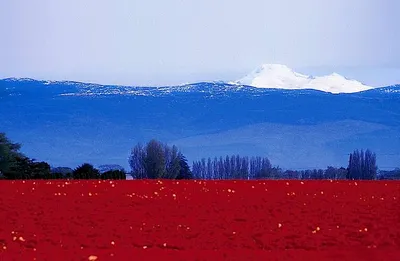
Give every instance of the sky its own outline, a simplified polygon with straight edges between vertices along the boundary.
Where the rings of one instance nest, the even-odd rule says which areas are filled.
[[[141,85],[168,85],[188,82],[238,79],[264,63],[278,63],[287,65],[302,73],[317,75],[336,72],[374,86],[382,86],[400,82],[400,31],[397,27],[400,23],[400,1],[394,0],[200,0],[0,0],[0,78],[13,77],[26,77],[51,80],[73,80],[106,84]]]

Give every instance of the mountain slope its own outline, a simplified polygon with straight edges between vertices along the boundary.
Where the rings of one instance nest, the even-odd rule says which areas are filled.
[[[277,64],[264,64],[243,78],[232,83],[235,84],[240,84],[263,88],[294,89],[311,89],[334,93],[353,93],[371,89],[374,87],[367,86],[357,81],[348,79],[336,73],[326,76],[316,77],[305,75],[295,72],[286,66]]]
[[[189,162],[205,157],[223,156],[227,154],[256,155],[270,156],[273,164],[292,168],[342,166],[347,164],[347,154],[356,148],[370,148],[378,154],[379,167],[396,167],[400,159],[400,86],[392,86],[355,93],[338,95],[314,90],[288,90],[261,88],[219,83],[201,83],[172,87],[151,88],[119,86],[108,86],[70,82],[52,82],[28,80],[9,80],[0,80],[0,131],[6,132],[11,139],[23,143],[23,152],[36,159],[49,161],[53,166],[75,167],[87,161],[96,165],[115,164],[128,168],[127,161],[130,149],[138,142],[145,142],[153,138],[179,145]]]

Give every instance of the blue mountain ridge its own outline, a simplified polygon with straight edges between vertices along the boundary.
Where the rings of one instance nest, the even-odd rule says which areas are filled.
[[[251,156],[268,156],[273,164],[285,168],[301,169],[310,168],[324,168],[328,166],[347,166],[348,154],[358,148],[369,148],[377,153],[379,167],[386,170],[400,166],[400,85],[389,86],[352,94],[334,94],[311,90],[290,90],[257,88],[216,82],[208,82],[166,87],[137,87],[104,85],[67,81],[63,82],[8,78],[0,81],[0,131],[5,132],[12,140],[23,143],[22,151],[35,159],[47,161],[52,165],[74,167],[85,162],[97,165],[118,164],[127,168],[130,149],[138,142],[144,143],[153,138],[178,146],[191,162],[206,157],[216,157],[236,154]]]

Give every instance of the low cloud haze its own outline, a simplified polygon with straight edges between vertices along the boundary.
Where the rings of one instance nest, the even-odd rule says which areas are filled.
[[[321,74],[335,71],[349,77],[354,77],[368,84],[377,86],[400,82],[400,50],[399,46],[400,34],[398,29],[400,2],[395,0],[339,0],[335,1],[307,0],[249,0],[245,1],[225,0],[203,0],[199,1],[171,0],[167,1],[155,0],[140,1],[136,0],[57,0],[15,0],[0,2],[0,77],[29,77],[41,79],[86,81],[102,83],[135,85],[158,85],[211,80],[233,80],[241,77],[262,63],[282,63],[301,72],[311,74]]]

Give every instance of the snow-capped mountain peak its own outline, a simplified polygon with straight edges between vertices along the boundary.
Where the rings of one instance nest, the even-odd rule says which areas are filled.
[[[262,88],[293,89],[312,89],[334,93],[352,93],[371,89],[374,87],[367,86],[357,81],[348,79],[337,73],[333,73],[329,75],[316,77],[301,74],[294,71],[285,65],[277,64],[264,64],[241,79],[231,83],[235,84],[246,85]]]

